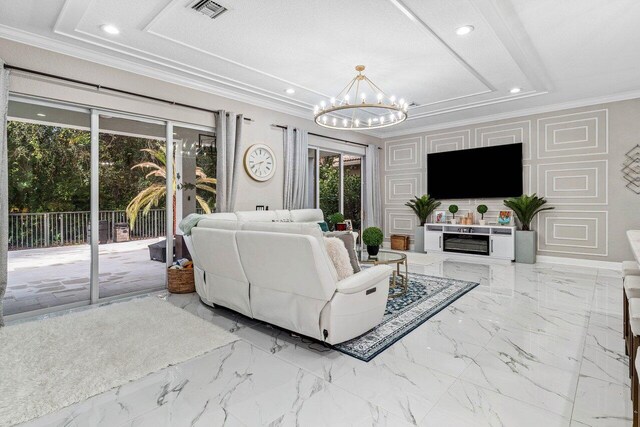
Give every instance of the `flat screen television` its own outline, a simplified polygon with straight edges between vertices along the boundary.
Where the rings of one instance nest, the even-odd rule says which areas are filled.
[[[523,194],[522,151],[522,143],[428,154],[427,159],[427,185],[430,196],[437,199],[497,198],[514,197]]]

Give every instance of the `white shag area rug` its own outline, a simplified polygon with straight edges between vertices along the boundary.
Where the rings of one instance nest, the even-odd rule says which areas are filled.
[[[157,297],[145,297],[35,321],[0,328],[0,426],[12,425],[45,415],[161,369],[190,359],[237,340],[234,335]]]

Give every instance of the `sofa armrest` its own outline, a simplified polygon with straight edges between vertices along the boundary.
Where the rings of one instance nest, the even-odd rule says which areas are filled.
[[[352,294],[360,292],[374,286],[382,281],[388,281],[392,268],[387,265],[379,265],[365,269],[353,275],[342,280],[337,283],[337,292],[345,294]]]

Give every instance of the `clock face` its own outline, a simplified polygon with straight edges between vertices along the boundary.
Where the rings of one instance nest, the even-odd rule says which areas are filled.
[[[275,157],[271,149],[267,146],[263,144],[255,144],[248,149],[245,154],[245,168],[247,172],[254,180],[261,181],[269,180],[274,175],[276,168],[276,164]]]

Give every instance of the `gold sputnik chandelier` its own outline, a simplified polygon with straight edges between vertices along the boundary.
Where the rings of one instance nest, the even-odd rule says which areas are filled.
[[[403,99],[396,100],[396,96],[389,96],[362,73],[365,69],[365,65],[359,65],[354,68],[358,73],[337,96],[327,101],[324,100],[314,107],[314,114],[315,122],[321,126],[333,129],[343,129],[362,130],[383,128],[398,124],[407,119],[408,103]]]

